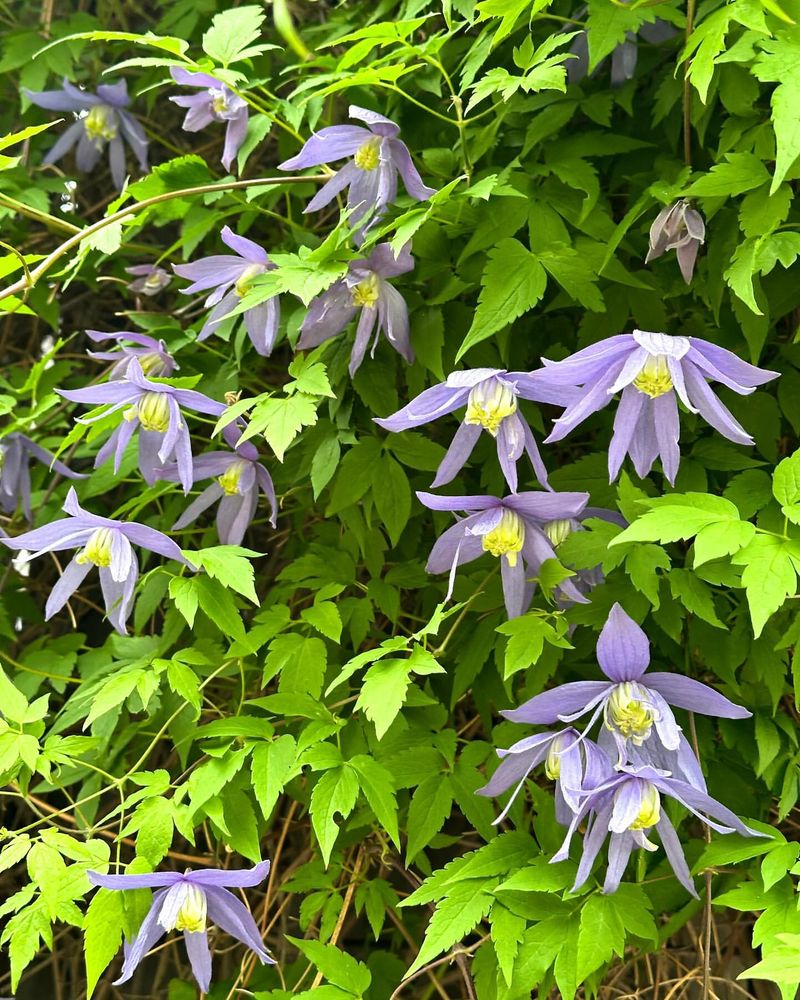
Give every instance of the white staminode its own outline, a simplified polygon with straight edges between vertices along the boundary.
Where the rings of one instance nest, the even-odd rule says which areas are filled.
[[[157,921],[167,932],[173,929],[195,933],[204,931],[206,927],[207,911],[207,901],[205,893],[197,886],[185,880],[170,887],[163,901]]]

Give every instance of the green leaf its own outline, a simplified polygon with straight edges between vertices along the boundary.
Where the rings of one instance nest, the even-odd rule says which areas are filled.
[[[629,32],[636,33],[643,23],[652,23],[656,17],[656,12],[646,7],[628,7],[614,3],[610,0],[588,0],[587,32],[589,52],[589,72],[593,71],[601,60],[607,56],[626,40]]]
[[[776,139],[777,153],[771,191],[775,192],[786,177],[800,153],[800,122],[796,111],[800,103],[800,33],[797,28],[778,32],[776,37],[759,39],[759,47],[763,50],[750,70],[756,78],[763,82],[773,82],[778,84],[771,94],[772,121]]]
[[[321,601],[301,611],[301,619],[307,622],[323,635],[335,642],[339,642],[343,625],[340,613],[336,604],[331,601]]]
[[[492,907],[490,920],[492,941],[500,970],[507,985],[511,985],[514,965],[519,949],[519,945],[523,938],[527,923],[525,919],[512,912],[497,901]]]
[[[406,849],[406,867],[408,867],[419,853],[442,828],[452,809],[453,796],[447,776],[442,774],[435,774],[423,779],[415,790],[409,805],[407,822],[408,838]]]
[[[406,474],[397,461],[385,453],[373,467],[372,492],[378,514],[386,528],[392,545],[397,545],[411,514],[411,492]]]
[[[396,801],[394,791],[394,780],[389,770],[367,755],[358,755],[350,759],[349,764],[357,773],[361,788],[379,824],[388,834],[390,838],[399,850],[400,844]]]
[[[193,627],[198,605],[198,595],[192,578],[184,577],[172,577],[169,582],[169,593],[176,606],[187,622],[189,626]]]
[[[692,183],[686,190],[686,195],[706,197],[731,196],[738,195],[762,186],[770,177],[761,159],[751,153],[739,152],[726,154],[725,160],[712,167],[709,173]]]
[[[410,681],[411,663],[406,659],[384,659],[372,665],[366,673],[358,699],[355,706],[356,711],[364,711],[368,719],[374,723],[378,740],[382,739],[405,703],[407,691]]]
[[[245,630],[238,610],[231,594],[218,580],[205,576],[200,575],[192,579],[199,606],[212,623],[216,625],[224,635],[240,640],[244,638]]]
[[[122,894],[117,891],[99,888],[91,900],[85,914],[83,924],[85,961],[87,982],[87,996],[91,997],[101,976],[119,950],[122,942],[124,920]]]
[[[265,819],[269,819],[273,809],[295,765],[297,754],[297,746],[294,737],[287,733],[275,739],[257,745],[253,751],[251,762],[251,770],[253,790]]]
[[[288,367],[288,372],[293,379],[284,386],[284,391],[288,394],[298,391],[313,396],[335,397],[328,378],[326,366],[320,362],[310,360],[307,355],[293,358]]]
[[[255,573],[250,559],[262,554],[236,545],[221,545],[194,551],[183,551],[185,555],[193,565],[203,568],[211,577],[220,581],[224,587],[234,590],[256,604],[260,604],[254,588]]]
[[[635,541],[659,541],[663,543],[687,539],[698,533],[705,526],[720,522],[739,522],[739,511],[732,502],[723,498],[697,493],[669,494],[657,502],[649,501],[653,507],[637,519],[609,543],[610,547]]]
[[[732,564],[744,566],[742,581],[746,591],[755,637],[760,635],[769,617],[782,606],[786,598],[795,595],[797,587],[796,571],[786,543],[776,536],[763,534],[755,536],[748,545],[732,557]]]
[[[800,449],[791,456],[781,461],[776,468],[773,477],[773,493],[777,501],[782,505],[792,505],[800,502]]]
[[[320,847],[324,864],[327,869],[333,847],[339,832],[335,818],[338,814],[344,820],[348,817],[354,807],[359,791],[358,779],[353,769],[345,764],[326,771],[315,785],[311,795],[310,806],[312,826]]]
[[[504,675],[505,679],[537,662],[543,651],[545,641],[561,648],[572,648],[564,635],[565,627],[559,632],[544,618],[533,612],[510,620],[497,628],[497,632],[510,637],[506,647],[504,665]]]
[[[279,460],[283,462],[286,450],[303,427],[315,425],[317,419],[317,399],[302,392],[297,392],[287,397],[269,397],[256,404],[252,412],[250,422],[242,436],[242,440],[248,439],[261,432]]]
[[[360,997],[368,990],[372,980],[372,976],[367,966],[334,946],[317,941],[287,936],[287,940],[294,944],[319,971],[327,981],[345,990],[351,995]]]
[[[213,59],[226,67],[246,55],[245,50],[261,36],[263,23],[266,15],[262,7],[253,5],[224,10],[213,18],[211,26],[202,37],[202,50]]]
[[[671,561],[667,553],[661,547],[651,544],[641,544],[632,549],[627,555],[625,561],[625,568],[634,587],[647,597],[654,609],[658,609],[660,605],[659,593],[661,577],[656,570],[670,571]]]
[[[589,897],[581,909],[577,954],[577,980],[582,983],[587,976],[609,960],[615,954],[622,956],[625,948],[625,931],[615,897],[600,893],[595,893]]]
[[[96,719],[123,703],[134,690],[146,672],[141,669],[132,669],[125,672],[114,674],[103,683],[92,699],[91,708],[83,726],[86,730]]]
[[[672,596],[680,601],[687,610],[713,626],[721,628],[725,627],[716,614],[711,590],[705,582],[701,580],[689,570],[680,568],[673,568],[668,575]]]
[[[469,880],[453,886],[448,892],[447,897],[439,902],[427,928],[423,943],[414,961],[406,973],[407,977],[443,952],[448,950],[471,932],[490,911],[494,900],[492,895],[485,888],[486,883],[476,880]]]
[[[727,521],[706,526],[699,531],[694,542],[694,567],[696,568],[705,563],[725,556],[734,554],[747,545],[753,538],[756,530],[754,525],[746,520],[738,523]]]
[[[512,323],[523,314],[534,307],[542,299],[547,283],[547,273],[537,257],[514,238],[505,238],[489,252],[488,261],[481,280],[482,288],[477,309],[470,329],[456,356],[456,362],[472,347]],[[508,277],[514,274],[513,283]]]
[[[318,699],[321,694],[327,662],[327,652],[324,642],[316,637],[302,636],[296,633],[289,633],[275,637],[270,644],[265,663],[264,681],[280,673],[279,688],[280,692],[306,693]]]

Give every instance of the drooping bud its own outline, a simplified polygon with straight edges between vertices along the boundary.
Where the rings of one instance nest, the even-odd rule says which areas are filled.
[[[696,259],[699,248],[705,239],[705,223],[699,212],[691,207],[687,199],[681,199],[660,212],[651,227],[649,237],[650,246],[646,259],[646,263],[675,248],[682,276],[687,284],[691,282]]]
[[[558,519],[546,523],[541,527],[544,533],[554,548],[558,548],[563,541],[576,529],[577,522],[570,519]]]

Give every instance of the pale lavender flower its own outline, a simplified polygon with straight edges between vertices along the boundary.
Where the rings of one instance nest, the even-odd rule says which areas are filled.
[[[27,550],[29,561],[46,553],[75,548],[81,549],[67,566],[48,597],[45,609],[45,621],[61,610],[95,565],[98,569],[107,617],[118,633],[126,634],[126,623],[132,609],[133,596],[139,572],[138,562],[132,544],[190,566],[175,542],[156,529],[134,522],[124,522],[94,515],[81,508],[74,489],[70,488],[62,509],[70,516],[14,537],[0,537],[0,542],[13,550]]]
[[[223,544],[239,545],[255,513],[260,490],[267,498],[271,510],[270,522],[273,528],[276,526],[277,502],[272,478],[267,470],[259,461],[258,451],[252,443],[238,441],[242,434],[232,423],[223,429],[224,436],[234,450],[209,452],[193,459],[193,481],[215,478],[215,482],[206,488],[187,508],[170,530],[182,530],[208,508],[219,500],[216,520],[219,539]],[[179,470],[174,465],[158,471],[158,478],[179,482]]]
[[[214,289],[205,302],[206,307],[213,307],[196,339],[201,342],[211,335],[227,315],[235,309],[241,299],[251,289],[253,278],[275,268],[264,249],[249,239],[235,234],[227,225],[220,233],[223,243],[234,251],[235,255],[214,255],[185,265],[172,265],[175,273],[193,282],[183,292],[189,294]],[[273,349],[280,321],[279,297],[275,296],[252,307],[242,314],[250,340],[258,353],[263,356],[269,356]]]
[[[539,483],[547,487],[547,473],[530,427],[518,409],[518,398],[564,405],[564,389],[548,394],[531,374],[488,368],[452,372],[444,382],[425,390],[407,405],[389,417],[375,420],[384,429],[394,432],[404,431],[422,425],[465,406],[466,412],[432,484],[435,488],[451,482],[467,461],[484,429],[496,440],[498,459],[510,491],[517,492],[517,462],[525,451],[528,455]]]
[[[612,894],[619,886],[631,853],[637,847],[653,852],[659,848],[648,839],[651,829],[657,831],[674,874],[692,896],[697,896],[678,836],[661,803],[661,796],[665,794],[677,801],[709,827],[722,834],[737,832],[745,836],[765,836],[746,826],[733,812],[706,793],[654,767],[624,767],[612,775],[610,764],[607,780],[587,792],[572,820],[562,846],[550,862],[555,863],[568,858],[572,838],[581,823],[587,820],[582,854],[572,891],[577,891],[586,881],[607,836],[611,834],[608,855],[608,862],[603,891]]]
[[[389,244],[379,244],[367,258],[353,261],[348,265],[348,274],[311,301],[301,328],[301,334],[297,344],[297,349],[310,349],[339,334],[360,313],[349,365],[349,374],[354,376],[365,356],[371,335],[375,331],[371,353],[372,357],[382,332],[392,347],[411,365],[416,357],[410,342],[408,310],[404,298],[386,279],[399,276],[412,270],[415,265],[407,244],[396,258]]]
[[[501,559],[501,572],[505,604],[509,619],[521,615],[530,605],[535,589],[535,580],[542,562],[557,556],[544,530],[546,524],[562,517],[579,517],[590,497],[587,493],[565,492],[536,492],[530,491],[511,495],[502,499],[491,495],[443,497],[424,492],[417,492],[418,499],[431,510],[461,512],[468,515],[444,532],[437,540],[430,554],[426,568],[429,573],[450,573],[447,600],[452,595],[457,567],[473,560],[487,552]],[[585,603],[586,599],[567,578],[558,587],[563,597],[575,602]]]
[[[645,633],[626,613],[619,604],[614,604],[597,642],[597,660],[607,680],[569,682],[535,696],[516,709],[500,713],[510,721],[547,726],[558,721],[572,723],[586,714],[592,713],[584,731],[588,731],[601,716],[613,739],[620,764],[630,760],[643,748],[636,759],[659,765],[669,762],[668,770],[682,775],[694,784],[702,782],[698,764],[674,717],[671,705],[711,717],[738,719],[751,717],[751,713],[701,682],[677,673],[645,673],[650,662],[650,643]]]
[[[591,414],[605,407],[617,392],[622,392],[608,454],[609,478],[616,479],[626,454],[630,454],[638,476],[645,477],[660,456],[665,477],[673,485],[680,464],[678,397],[690,412],[698,413],[725,438],[740,444],[753,445],[753,440],[708,386],[708,380],[715,380],[743,396],[780,374],[750,365],[729,351],[701,339],[635,330],[632,334],[611,336],[557,363],[542,358],[545,367],[532,375],[544,392],[571,391],[580,386],[584,391],[576,398],[566,401],[566,410],[556,421],[546,443],[560,441]]]
[[[154,296],[167,287],[172,279],[170,274],[164,269],[154,264],[143,264],[125,268],[126,272],[136,279],[132,281],[127,286],[130,291],[150,297]]]
[[[675,250],[682,276],[688,285],[691,281],[699,247],[705,242],[705,224],[703,218],[698,211],[690,207],[690,203],[685,199],[681,199],[660,212],[651,227],[649,237],[649,249],[646,258],[646,264],[670,250]]]
[[[338,125],[321,129],[306,142],[298,155],[278,165],[279,170],[294,171],[347,158],[348,162],[324,185],[306,207],[304,212],[311,212],[326,206],[344,189],[348,189],[347,207],[350,211],[349,221],[355,225],[370,212],[372,221],[376,220],[396,198],[398,172],[402,178],[407,192],[414,200],[428,200],[436,191],[424,184],[412,160],[407,147],[399,138],[399,126],[384,116],[356,106],[349,106],[349,117],[363,122],[368,126]]]
[[[130,146],[143,173],[148,169],[148,142],[142,126],[126,109],[130,103],[126,81],[111,85],[99,85],[96,94],[80,89],[64,79],[62,90],[35,92],[26,89],[22,91],[32,103],[49,110],[75,113],[79,117],[64,132],[44,158],[43,164],[55,163],[76,145],[76,167],[81,172],[90,172],[95,167],[108,143],[110,169],[115,186],[120,189],[124,186],[126,175],[125,150],[123,139]]]
[[[24,434],[17,432],[13,432],[0,439],[0,507],[7,514],[13,514],[20,503],[28,521],[32,521],[31,502],[31,489],[29,467],[30,458],[34,458],[53,471],[71,479],[80,479],[87,478],[82,474],[73,472],[67,465],[60,461],[49,451],[40,446]]]
[[[248,110],[246,101],[234,93],[228,86],[209,74],[201,72],[192,72],[180,67],[171,67],[171,73],[175,82],[181,85],[200,88],[199,92],[190,96],[170,97],[171,102],[188,110],[182,126],[185,131],[198,132],[214,121],[227,123],[223,153],[221,161],[226,170],[230,170],[233,161],[246,137],[248,125]]]
[[[561,731],[540,733],[524,738],[506,749],[496,749],[501,762],[487,784],[476,790],[476,794],[494,798],[515,785],[512,795],[493,825],[500,823],[506,816],[532,770],[544,762],[546,777],[556,782],[555,801],[557,821],[567,827],[581,803],[582,790],[592,787],[606,778],[608,763],[606,755],[591,740],[584,738],[572,727]]]
[[[236,940],[254,952],[262,964],[274,964],[274,960],[268,955],[253,916],[241,900],[228,889],[253,887],[264,880],[269,872],[270,862],[264,861],[247,870],[206,869],[199,871],[188,869],[183,873],[170,872],[146,874],[107,875],[94,871],[86,872],[92,885],[114,890],[156,888],[151,905],[132,943],[125,942],[125,959],[121,974],[113,985],[120,985],[130,980],[139,964],[164,934],[174,930],[182,931],[193,974],[202,992],[208,993],[211,983],[212,962],[206,923],[211,921]]]
[[[125,378],[76,390],[56,390],[59,394],[70,401],[95,405],[109,405],[101,415],[78,420],[87,423],[106,418],[108,414],[124,408],[123,420],[97,454],[94,468],[101,466],[113,453],[117,472],[123,455],[134,434],[139,430],[139,469],[148,485],[154,485],[158,470],[171,460],[176,461],[184,491],[188,494],[192,484],[192,457],[190,436],[181,408],[219,417],[225,410],[225,406],[194,390],[177,388],[167,384],[153,382],[144,377],[138,359],[130,358]]]
[[[178,366],[170,354],[164,341],[144,334],[128,331],[110,333],[93,330],[85,330],[86,334],[96,344],[108,340],[116,341],[120,345],[117,351],[88,351],[89,356],[96,360],[114,362],[107,377],[111,380],[126,378],[132,358],[137,360],[144,375],[156,378],[169,377]],[[125,341],[139,346],[134,348]]]

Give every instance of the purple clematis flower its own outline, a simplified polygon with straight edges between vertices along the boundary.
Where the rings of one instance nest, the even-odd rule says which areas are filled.
[[[608,864],[603,891],[611,894],[618,888],[631,853],[637,846],[652,852],[659,848],[647,838],[652,828],[657,831],[674,874],[692,896],[697,895],[676,831],[661,805],[661,796],[665,794],[677,801],[715,831],[725,834],[736,831],[745,836],[765,836],[748,827],[731,811],[706,793],[683,781],[653,767],[622,767],[617,774],[612,775],[610,767],[607,780],[585,794],[581,805],[573,817],[561,848],[550,862],[555,863],[567,859],[572,838],[581,822],[588,818],[587,832],[584,837],[583,851],[572,892],[577,891],[587,880],[595,860],[607,836],[611,834],[608,856]]]
[[[199,871],[188,869],[183,873],[170,872],[146,874],[106,875],[93,871],[86,872],[92,885],[114,890],[155,888],[151,906],[133,942],[125,944],[125,959],[121,974],[113,985],[120,985],[130,980],[141,961],[163,935],[173,930],[182,931],[193,974],[204,994],[210,990],[212,963],[206,924],[209,920],[254,952],[262,964],[274,964],[274,960],[268,955],[253,916],[241,900],[228,889],[252,887],[262,882],[269,872],[270,862],[264,861],[247,870],[210,869]]]
[[[324,292],[312,300],[301,328],[301,334],[297,344],[298,349],[310,349],[339,334],[361,310],[349,366],[349,374],[354,377],[363,360],[374,328],[375,332],[371,353],[373,357],[381,331],[393,348],[411,365],[416,358],[410,342],[408,311],[404,298],[386,279],[399,276],[412,270],[415,265],[407,244],[396,258],[389,244],[379,244],[367,258],[350,262],[347,276],[335,282]]]
[[[154,264],[143,264],[126,268],[125,271],[135,279],[128,284],[128,289],[137,294],[142,294],[150,297],[154,296],[168,286],[172,279],[171,275],[164,269]]]
[[[643,677],[650,661],[650,643],[645,633],[618,604],[614,604],[600,634],[597,645],[597,659],[608,680],[570,682],[535,696],[516,709],[500,713],[508,720],[545,726],[560,721],[570,723],[591,712],[585,731],[602,715],[615,744],[620,764],[630,759],[636,748],[644,747],[643,753],[648,754],[651,746],[659,754],[658,745],[675,756],[676,764],[668,769],[689,776],[696,771],[692,763],[694,758],[669,705],[714,717],[739,719],[750,717],[751,713],[699,681],[676,673],[649,673]]]
[[[350,211],[350,221],[355,225],[371,212],[371,222],[376,221],[397,196],[397,177],[399,172],[409,196],[423,202],[437,192],[425,185],[412,161],[408,148],[398,137],[400,129],[396,123],[375,112],[355,106],[349,106],[349,117],[363,122],[368,126],[338,125],[321,129],[306,142],[298,155],[278,165],[279,170],[293,171],[352,157],[319,191],[305,208],[306,214],[328,205],[343,189],[348,188],[347,207]]]
[[[726,350],[701,339],[635,330],[632,334],[614,335],[557,363],[542,358],[545,367],[533,374],[544,390],[551,393],[583,387],[583,393],[574,400],[567,400],[565,412],[557,419],[546,443],[560,441],[591,414],[607,405],[616,392],[622,391],[608,457],[610,481],[616,479],[626,454],[630,454],[638,476],[645,477],[659,455],[665,477],[673,485],[680,463],[679,435],[680,425],[677,398],[692,412],[698,413],[716,430],[734,443],[753,445],[753,440],[708,386],[708,379],[717,381],[743,396],[780,374],[752,366]]]
[[[259,490],[265,494],[271,508],[270,524],[276,526],[277,502],[272,478],[267,470],[258,460],[258,451],[249,441],[237,442],[242,433],[230,423],[223,429],[223,435],[234,450],[210,452],[193,459],[193,477],[195,481],[214,477],[215,481],[202,492],[187,508],[170,530],[176,531],[183,529],[214,503],[219,502],[217,513],[217,530],[221,544],[236,545],[241,543],[247,528],[252,521],[258,500]],[[179,470],[174,465],[158,471],[158,478],[179,482]]]
[[[498,459],[510,491],[517,492],[517,461],[526,451],[540,485],[547,486],[547,473],[531,430],[518,408],[518,398],[564,405],[564,389],[551,394],[542,390],[536,378],[526,373],[483,368],[451,373],[445,382],[425,390],[407,405],[389,417],[375,420],[384,429],[394,432],[409,430],[466,406],[466,412],[447,453],[438,470],[432,486],[437,487],[450,483],[467,461],[483,429],[496,439]]]
[[[80,551],[66,567],[50,594],[45,606],[45,621],[61,610],[94,566],[98,567],[107,616],[117,633],[126,634],[126,623],[132,609],[132,601],[139,570],[132,544],[190,566],[177,544],[159,531],[139,523],[114,520],[92,514],[80,507],[74,489],[70,488],[62,509],[70,516],[14,537],[0,537],[0,542],[12,549],[30,551],[29,561],[45,553],[80,547]]]
[[[192,484],[192,456],[189,432],[180,407],[219,417],[227,407],[196,391],[154,382],[144,377],[138,358],[130,358],[125,378],[76,390],[56,390],[66,399],[75,402],[110,406],[101,415],[78,420],[85,423],[102,419],[112,412],[125,408],[123,420],[97,454],[94,465],[99,468],[113,453],[117,472],[126,448],[135,433],[139,429],[139,469],[147,485],[154,485],[158,468],[172,459],[176,461],[184,491],[188,493]]]
[[[171,101],[180,107],[188,109],[182,126],[185,131],[196,132],[215,121],[227,123],[223,153],[221,161],[226,170],[230,170],[233,160],[246,137],[248,125],[248,110],[246,101],[237,95],[219,80],[207,73],[189,71],[180,67],[171,67],[171,74],[176,83],[185,86],[201,88],[198,93],[190,96],[170,97]]]
[[[501,762],[487,784],[475,792],[485,797],[495,797],[515,785],[512,795],[493,825],[500,823],[506,816],[532,770],[544,762],[546,777],[556,782],[555,802],[557,822],[569,827],[573,815],[580,807],[582,790],[593,787],[607,777],[608,757],[590,740],[582,737],[571,727],[559,732],[543,732],[524,738],[506,749],[496,750]]]
[[[31,502],[31,489],[29,469],[29,461],[33,457],[56,473],[71,479],[84,479],[85,475],[73,472],[67,465],[56,459],[52,453],[37,444],[23,433],[13,432],[0,439],[0,507],[6,514],[12,514],[20,503],[28,521],[32,521]]]
[[[431,510],[464,512],[468,515],[444,532],[436,542],[430,554],[426,568],[429,573],[450,572],[447,600],[451,597],[457,567],[473,560],[487,552],[501,559],[501,571],[505,603],[509,619],[521,615],[529,606],[535,590],[535,578],[543,561],[557,557],[544,529],[545,525],[560,517],[579,517],[590,497],[587,493],[567,492],[563,493],[530,491],[511,495],[502,499],[491,495],[443,497],[424,492],[417,492],[418,499]],[[564,598],[585,604],[586,599],[567,578],[558,587]]]
[[[128,377],[128,372],[132,359],[136,359],[144,375],[156,378],[169,377],[178,366],[167,349],[165,342],[143,334],[127,331],[115,333],[87,330],[86,334],[94,343],[101,343],[107,339],[120,343],[120,349],[115,351],[87,352],[95,360],[110,361],[114,363],[108,374],[109,380],[124,379]],[[126,341],[140,346],[132,347],[122,341]]]
[[[675,250],[682,276],[688,285],[691,281],[699,247],[705,242],[705,224],[703,218],[698,211],[690,207],[690,203],[685,198],[680,200],[662,210],[652,224],[649,235],[649,250],[645,260],[646,264],[670,250]]]
[[[148,170],[148,143],[142,126],[126,109],[130,103],[126,81],[111,85],[99,85],[96,94],[80,89],[64,79],[62,90],[35,92],[24,89],[23,93],[35,105],[49,110],[74,112],[79,117],[67,129],[43,159],[44,164],[54,164],[76,144],[76,167],[81,172],[91,172],[98,162],[107,143],[108,144],[110,169],[115,186],[120,189],[124,186],[126,175],[125,150],[123,140],[130,146],[143,173]]]
[[[241,298],[248,292],[255,277],[275,268],[267,254],[259,245],[244,237],[237,235],[226,225],[221,231],[221,239],[236,255],[216,255],[183,265],[172,265],[175,273],[193,283],[182,291],[187,295],[214,288],[204,304],[213,308],[198,336],[198,341],[202,341],[211,335],[221,322],[238,304]],[[274,346],[280,319],[279,297],[275,296],[243,312],[243,317],[248,334],[257,352],[263,356],[269,356]]]

